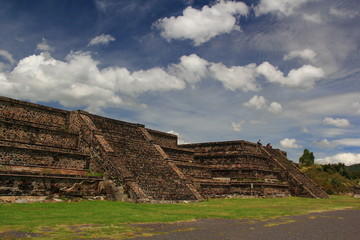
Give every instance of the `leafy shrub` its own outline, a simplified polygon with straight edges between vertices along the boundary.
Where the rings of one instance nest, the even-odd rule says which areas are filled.
[[[356,184],[356,181],[353,181],[343,176],[337,171],[336,167],[325,165],[321,165],[313,164],[315,165],[304,167],[306,166],[302,166],[301,170],[311,178],[313,179],[313,181],[324,189],[326,193],[331,194],[338,194],[349,193],[353,192],[353,188]]]
[[[326,189],[325,192],[329,195],[333,195],[334,193],[332,189]]]

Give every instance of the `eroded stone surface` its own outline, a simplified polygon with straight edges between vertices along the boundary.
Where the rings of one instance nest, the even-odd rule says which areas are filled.
[[[239,141],[178,145],[177,136],[146,128],[144,125],[125,122],[94,115],[83,111],[66,111],[7,98],[0,96],[0,197],[50,196],[87,197],[107,196],[107,199],[140,202],[180,202],[199,201],[211,197],[256,196],[286,196],[290,194],[298,196],[317,197],[326,197],[325,193],[298,170],[286,157],[285,153],[279,150],[266,149],[245,141]]]

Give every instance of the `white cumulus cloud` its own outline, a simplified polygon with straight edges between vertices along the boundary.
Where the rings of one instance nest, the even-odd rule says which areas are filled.
[[[21,95],[23,99],[39,102],[57,101],[64,106],[71,107],[86,106],[88,111],[97,112],[106,107],[133,104],[138,96],[144,93],[175,90],[181,90],[186,88],[186,82],[191,86],[204,79],[211,79],[222,82],[224,88],[233,91],[240,90],[245,91],[257,91],[259,87],[256,82],[257,73],[255,64],[228,67],[221,63],[213,63],[201,58],[195,54],[181,57],[179,64],[171,64],[165,69],[159,67],[131,72],[127,69],[122,67],[110,67],[103,69],[98,68],[99,62],[93,59],[90,52],[71,52],[64,61],[53,58],[49,52],[45,51],[37,55],[32,55],[21,59],[12,71],[6,72],[0,72],[0,94],[15,98]],[[265,109],[276,114],[282,111],[281,103],[273,102],[269,103],[263,96],[254,96],[246,106],[258,109]]]
[[[208,70],[207,66],[209,65],[209,62],[201,58],[195,54],[192,54],[188,56],[184,56],[180,57],[180,63],[178,64],[174,64],[169,67],[169,72],[178,77],[185,80],[190,84],[194,84],[200,81],[208,74]]]
[[[56,60],[48,53],[42,53],[38,55],[32,55],[21,60],[13,70],[7,74],[4,73],[0,74],[0,94],[6,96],[18,98],[20,96],[24,99],[28,99],[36,102],[41,101],[45,102],[56,101],[65,106],[72,107],[86,106],[88,111],[98,112],[105,107],[132,104],[137,95],[147,92],[178,90],[184,89],[186,86],[185,82],[169,74],[161,68],[155,68],[130,72],[126,68],[114,67],[103,69],[99,69],[98,62],[93,59],[89,53],[79,52],[73,52],[66,57],[65,61]]]
[[[254,63],[243,66],[226,66],[222,63],[213,63],[201,58],[195,54],[192,54],[188,56],[181,56],[179,64],[172,64],[169,68],[169,73],[187,81],[191,85],[198,82],[207,77],[220,81],[226,89],[233,91],[241,89],[243,91],[258,91],[260,88],[256,81],[259,76],[264,76],[269,82],[278,83],[284,86],[302,89],[310,89],[314,87],[316,81],[324,77],[324,71],[320,68],[309,65],[305,65],[297,69],[292,69],[285,78],[282,72],[268,62],[264,62],[258,66]],[[310,50],[300,51],[289,54],[288,58],[298,56],[311,58],[315,53]],[[278,112],[282,111],[281,104],[274,102],[268,110],[272,112]]]
[[[348,166],[351,165],[360,163],[360,154],[354,153],[342,153],[332,156],[318,159],[317,158],[315,162],[319,164],[328,164],[343,163]]]
[[[255,73],[256,66],[255,64],[251,64],[244,66],[236,66],[228,67],[221,63],[212,63],[209,69],[210,69],[211,76],[217,80],[221,81],[226,89],[234,91],[234,90],[241,89],[244,91],[257,91],[258,87],[256,84],[256,71]]]
[[[266,109],[271,112],[276,114],[277,113],[281,113],[283,110],[281,104],[276,102],[271,102],[269,105],[267,100],[262,96],[260,96],[254,95],[249,101],[244,103],[243,105],[249,108],[255,109],[257,110]]]
[[[229,1],[225,1],[221,0],[212,6],[205,6],[200,10],[195,9],[190,6],[184,10],[181,16],[176,17],[164,18],[157,21],[155,25],[157,28],[161,30],[161,36],[168,40],[175,39],[189,39],[193,41],[195,46],[200,45],[221,34],[229,33],[234,30],[240,30],[240,26],[237,25],[237,20],[236,16],[248,14],[249,9],[247,5],[241,2]]]
[[[302,89],[310,89],[314,87],[316,81],[324,77],[325,75],[324,71],[320,68],[315,67],[311,65],[305,65],[297,69],[292,69],[285,78],[283,72],[282,72],[268,62],[264,62],[256,68],[257,72],[261,75],[265,77],[268,81],[274,83],[278,83],[284,86]]]
[[[157,67],[158,68],[153,68],[148,70],[144,70],[136,71],[131,74],[132,78],[132,83],[136,84],[136,89],[134,89],[134,93],[141,93],[149,91],[165,91],[178,89],[177,90],[183,89],[187,86],[183,81],[169,74],[162,69]],[[121,89],[118,90],[121,91]]]
[[[283,109],[280,103],[276,102],[273,102],[269,105],[268,110],[269,111],[276,114],[276,113],[280,113],[284,110]]]
[[[295,149],[298,148],[303,148],[303,146],[299,145],[296,143],[296,139],[292,139],[286,138],[280,141],[280,145],[285,148]]]
[[[201,58],[195,54],[192,54],[188,56],[182,56],[180,59],[180,63],[170,65],[168,70],[169,74],[171,74],[177,77],[186,81],[191,85],[193,85],[203,79],[210,78],[219,81],[223,84],[224,88],[232,91],[239,90],[239,89],[246,92],[249,91],[257,91],[259,88],[256,83],[256,64],[251,64],[243,66],[232,66],[228,67],[221,63],[213,63]]]
[[[0,91],[0,95],[4,95],[6,96],[8,94],[12,95],[13,93],[14,87],[14,83],[10,82],[5,74],[0,72],[0,87],[1,85]],[[17,96],[15,95],[14,95],[15,97]]]
[[[254,96],[247,102],[243,104],[245,106],[249,108],[257,109],[257,110],[265,108],[266,104],[266,99],[262,96],[258,96],[256,95]]]
[[[316,53],[316,52],[311,49],[306,49],[302,50],[294,50],[290,52],[282,58],[285,60],[287,60],[292,59],[298,57],[306,60],[313,61],[317,54]]]
[[[243,131],[242,130],[243,126],[245,122],[246,121],[241,121],[237,123],[236,122],[232,122],[232,129],[237,132]]]
[[[49,45],[47,40],[44,38],[43,37],[42,42],[38,43],[36,48],[38,51],[45,52],[49,52],[54,51],[54,48]]]
[[[91,40],[88,45],[88,46],[101,45],[106,45],[110,43],[111,41],[115,41],[115,38],[112,36],[108,34],[102,34],[98,36],[97,36],[92,39]]]
[[[351,125],[349,121],[349,120],[342,118],[334,118],[326,117],[325,119],[324,117],[323,124],[328,125],[330,125],[338,127],[347,127],[351,126]]]

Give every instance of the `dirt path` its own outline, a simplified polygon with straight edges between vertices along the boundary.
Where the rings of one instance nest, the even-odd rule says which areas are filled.
[[[133,226],[144,228],[144,232],[159,234],[155,236],[132,238],[132,240],[199,240],[237,240],[241,239],[252,240],[266,239],[287,240],[307,239],[308,240],[316,239],[337,240],[341,239],[352,240],[356,240],[360,239],[360,210],[344,210],[342,211],[336,211],[316,213],[305,215],[278,218],[274,220],[261,221],[251,220],[204,219],[192,222],[187,222],[168,224],[134,224]]]

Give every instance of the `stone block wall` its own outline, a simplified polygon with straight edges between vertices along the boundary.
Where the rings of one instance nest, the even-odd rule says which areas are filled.
[[[244,141],[228,141],[226,142],[210,142],[204,143],[190,144],[186,144],[180,145],[181,148],[190,149],[191,149],[195,152],[202,153],[209,153],[214,154],[219,153],[223,153],[225,152],[230,154],[231,152],[239,154],[242,153],[261,153],[261,152],[256,144],[250,142]]]
[[[0,140],[5,141],[24,143],[34,145],[41,145],[59,148],[77,149],[77,145],[78,135],[63,131],[47,129],[48,128],[29,126],[23,123],[13,123],[5,121],[0,121]]]
[[[0,118],[10,121],[16,120],[21,122],[32,123],[36,125],[45,126],[49,128],[54,128],[63,129],[67,127],[68,123],[69,112],[62,110],[25,102],[0,96]]]
[[[0,175],[0,196],[52,196],[56,195],[61,196],[74,196],[78,197],[87,196],[96,196],[100,195],[99,186],[101,179],[77,178],[73,176],[65,177],[46,177],[28,176],[26,177],[22,176],[18,176],[14,174],[14,175],[4,177]]]
[[[207,179],[211,179],[212,178],[212,174],[210,168],[207,168],[206,166],[194,164],[185,164],[180,162],[176,162],[177,167],[188,177],[193,178]]]
[[[90,157],[89,156],[80,154],[75,154],[43,150],[35,149],[4,146],[0,146],[0,165],[5,165],[28,166],[40,166],[60,168],[69,169],[74,169],[81,170],[88,169]]]
[[[188,176],[192,178],[199,191],[206,197],[215,197],[234,196],[253,195],[264,196],[269,195],[282,196],[289,195],[289,185],[285,183],[279,174],[279,169],[274,168],[274,165],[269,157],[261,153],[261,149],[255,144],[244,141],[231,141],[229,142],[218,142],[180,145],[179,147],[194,150],[194,155],[193,164],[186,165],[181,163],[177,163],[179,168]]]
[[[194,152],[192,151],[183,149],[175,148],[162,147],[165,152],[172,160],[186,162],[193,162],[194,158]]]
[[[289,163],[284,152],[269,153],[255,144],[244,141],[236,141],[178,145],[177,136],[150,129],[146,129],[144,125],[125,122],[98,116],[82,111],[66,111],[7,98],[0,96],[0,196],[30,195],[34,196],[59,194],[73,196],[102,194],[98,188],[103,176],[113,179],[113,189],[123,189],[121,195],[128,195],[134,201],[141,199],[148,202],[200,201],[204,196],[209,197],[248,195],[286,195],[290,192],[295,195],[303,195],[317,197],[319,192],[308,179]],[[100,177],[91,177],[92,172]]]
[[[0,97],[0,199],[9,196],[17,197],[32,196],[49,196],[53,195],[72,196],[80,196],[85,195],[94,196],[99,194],[97,186],[103,177],[94,177],[88,176],[89,170],[90,156],[79,152],[78,147],[79,134],[69,128],[70,112],[2,97]]]
[[[177,141],[178,139],[176,135],[171,134],[158,131],[146,128],[147,132],[149,133],[153,140],[155,144],[162,146],[160,147],[177,148]]]
[[[245,183],[229,183],[214,182],[210,183],[200,183],[201,193],[208,198],[218,198],[251,196],[278,196],[280,197],[289,196],[288,187],[285,185],[277,184],[255,183],[251,182]]]
[[[237,165],[245,167],[246,166],[252,166],[263,167],[267,168],[269,165],[269,161],[267,157],[261,156],[238,154],[230,154],[224,153],[226,154],[218,155],[209,155],[205,154],[203,155],[197,154],[199,155],[195,154],[194,162],[196,163],[208,165],[222,165],[226,166],[231,165]]]

